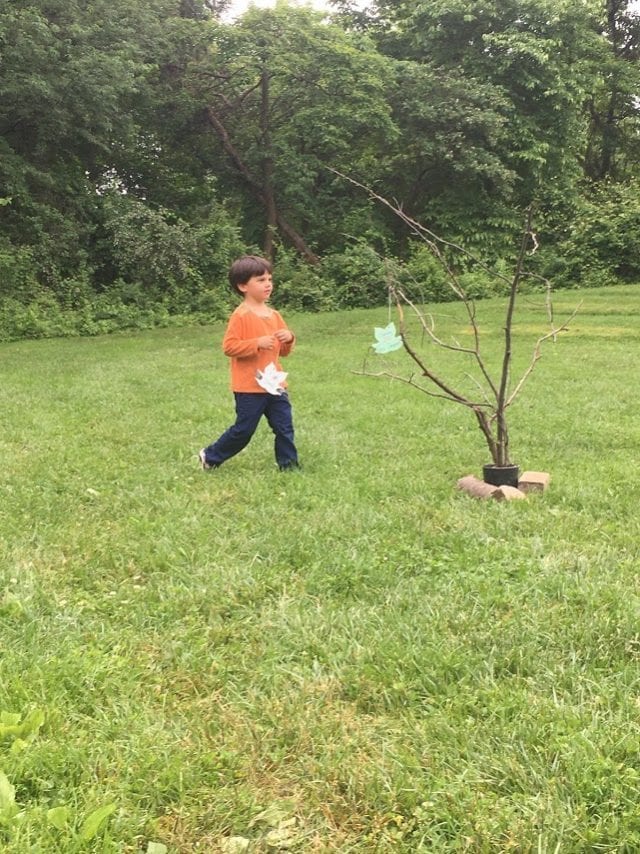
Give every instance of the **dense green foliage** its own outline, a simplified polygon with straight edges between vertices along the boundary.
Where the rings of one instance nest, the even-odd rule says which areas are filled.
[[[513,412],[512,447],[521,466],[552,472],[549,492],[513,504],[477,502],[454,489],[456,479],[487,462],[482,438],[467,412],[396,383],[356,375],[387,309],[289,317],[300,341],[289,365],[303,472],[282,476],[273,464],[272,435],[263,425],[247,450],[214,474],[198,469],[196,451],[228,423],[231,410],[226,359],[213,348],[224,326],[0,345],[0,457],[4,499],[0,504],[0,847],[7,854],[185,854],[248,851],[338,852],[342,854],[633,852],[640,850],[638,735],[639,636],[637,472],[629,463],[640,440],[637,400],[640,365],[640,294],[631,286],[588,291],[573,329],[548,348]],[[485,300],[478,306],[489,355],[501,353],[502,301]],[[517,362],[527,361],[540,313],[525,300],[514,331]],[[459,306],[432,307],[456,338],[466,334]],[[566,291],[556,302],[559,317],[574,307],[576,295]]]
[[[385,299],[374,265],[365,275],[367,249],[406,262],[414,256],[411,239],[398,221],[329,169],[348,174],[398,202],[414,217],[492,262],[509,256],[523,207],[536,203],[541,272],[560,273],[560,282],[600,281],[636,275],[633,189],[640,178],[640,19],[629,0],[418,0],[412,3],[376,0],[363,12],[337,0],[332,17],[283,3],[271,10],[251,9],[235,22],[220,16],[228,3],[191,0],[18,0],[0,7],[0,338],[88,331],[220,314],[227,304],[223,274],[231,258],[249,247],[283,261],[282,292],[292,305],[314,309],[370,305]]]

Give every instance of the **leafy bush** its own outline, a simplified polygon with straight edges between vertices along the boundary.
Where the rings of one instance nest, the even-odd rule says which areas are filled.
[[[442,267],[434,256],[424,244],[414,244],[409,258],[402,271],[401,280],[411,291],[414,296],[419,296],[421,302],[447,302],[457,298],[451,288],[444,273]]]
[[[413,300],[424,303],[457,301],[458,297],[452,287],[442,266],[425,244],[417,244],[412,249],[409,259],[400,269],[398,280],[405,288]],[[472,299],[480,299],[487,298],[505,293],[506,284],[498,275],[508,275],[508,265],[504,262],[497,262],[485,269],[477,264],[474,270],[471,259],[467,259],[467,269],[457,273],[457,281],[468,296]],[[496,275],[491,274],[491,269],[495,270]]]
[[[276,307],[283,306],[296,311],[311,312],[329,311],[335,309],[338,303],[335,285],[330,279],[322,276],[318,269],[302,261],[295,253],[282,249],[278,251],[277,263],[275,269],[275,287],[273,300]]]
[[[67,325],[64,321],[64,313],[55,300],[49,295],[44,294],[27,305],[13,298],[5,298],[0,301],[0,340],[5,341],[27,338],[35,338],[54,337],[68,334]]]
[[[215,209],[206,223],[196,228],[161,207],[153,209],[136,199],[114,194],[105,201],[105,229],[111,243],[112,264],[117,274],[117,281],[106,290],[113,295],[120,290],[124,304],[151,307],[160,301],[171,314],[214,310],[216,317],[227,304],[227,272],[230,262],[243,251],[237,229],[222,206]],[[212,288],[219,293],[219,297],[213,295]]]
[[[15,247],[8,243],[0,244],[0,297],[12,297],[19,300],[26,301],[36,298],[38,294],[42,289],[37,280],[35,273],[35,264],[31,251],[23,247]]]
[[[565,240],[559,244],[557,257],[552,264],[559,279],[565,285],[599,286],[611,284],[617,280],[633,281],[640,278],[640,179],[626,184],[609,183],[598,187],[580,204]]]
[[[169,282],[183,283],[189,277],[196,255],[196,241],[188,224],[161,208],[154,209],[133,197],[113,194],[104,201],[105,227],[111,240],[113,257],[122,278],[140,283],[150,289],[162,291]]]
[[[0,343],[14,340],[100,335],[122,330],[148,329],[157,327],[198,323],[209,323],[228,314],[229,306],[222,308],[216,293],[210,291],[200,295],[198,309],[183,313],[176,312],[167,302],[143,304],[127,303],[118,298],[117,294],[101,294],[81,306],[71,309],[61,306],[51,294],[44,294],[27,304],[11,298],[0,298]]]
[[[375,251],[365,243],[359,242],[348,247],[342,252],[325,256],[319,267],[319,274],[331,283],[337,308],[352,308],[371,307],[384,304],[388,298],[385,263]]]
[[[231,262],[245,252],[246,248],[240,237],[238,226],[234,223],[224,206],[217,206],[210,212],[206,223],[194,229],[196,256],[193,261],[207,287],[212,287],[227,292],[229,288],[227,277],[228,269]]]
[[[223,205],[212,207],[203,223],[196,228],[161,207],[152,208],[134,197],[113,193],[104,197],[102,203],[102,233],[96,235],[100,261],[96,268],[78,267],[73,277],[45,276],[31,250],[0,241],[0,340],[99,334],[124,329],[138,329],[184,322],[209,322],[226,316],[234,303],[226,279],[229,262],[243,252],[237,229]]]

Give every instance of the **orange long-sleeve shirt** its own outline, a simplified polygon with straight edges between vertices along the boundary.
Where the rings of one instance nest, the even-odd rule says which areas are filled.
[[[223,352],[231,359],[231,387],[234,392],[268,393],[256,382],[256,371],[265,369],[270,362],[274,362],[278,370],[282,370],[278,360],[280,356],[287,356],[293,348],[294,340],[286,344],[282,344],[276,338],[276,347],[272,350],[258,350],[257,341],[260,337],[273,334],[279,329],[289,329],[278,311],[271,309],[269,315],[262,317],[242,304],[231,314],[222,343]]]

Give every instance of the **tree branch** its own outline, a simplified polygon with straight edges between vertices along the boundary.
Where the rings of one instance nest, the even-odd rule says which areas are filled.
[[[207,118],[221,140],[224,149],[234,165],[256,197],[266,209],[268,202],[264,187],[255,179],[232,142],[225,126],[213,108],[210,105],[207,109]],[[302,237],[285,219],[278,210],[275,211],[276,221],[283,234],[287,236],[299,253],[311,264],[317,264],[319,260],[318,256],[309,248]]]
[[[581,301],[564,323],[559,326],[554,327],[551,331],[544,335],[539,337],[534,346],[533,356],[531,362],[509,396],[504,405],[505,409],[511,405],[519,393],[525,382],[532,372],[536,363],[541,358],[541,346],[544,341],[551,339],[556,340],[558,333],[568,331],[570,323],[577,314],[582,304]]]

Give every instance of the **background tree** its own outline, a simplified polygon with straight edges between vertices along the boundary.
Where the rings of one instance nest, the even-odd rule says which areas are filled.
[[[261,242],[266,253],[271,255],[277,234],[291,243],[311,262],[336,240],[336,207],[343,215],[347,199],[336,192],[336,184],[323,167],[327,164],[340,164],[346,170],[380,172],[380,153],[396,133],[386,96],[387,64],[367,38],[345,34],[339,27],[323,23],[321,16],[308,9],[294,9],[282,6],[272,10],[251,10],[236,24],[217,27],[210,56],[193,67],[189,85],[203,102],[210,126],[227,155],[229,167],[222,183],[229,193],[241,191],[244,204],[243,216],[249,237]]]
[[[575,196],[580,175],[579,159],[586,140],[586,123],[582,107],[589,84],[587,60],[593,50],[594,34],[583,4],[572,0],[502,0],[485,3],[478,0],[434,0],[406,4],[377,0],[369,29],[384,54],[403,60],[403,79],[394,94],[394,113],[402,132],[398,164],[417,206],[410,211],[448,234],[472,236],[477,246],[500,253],[514,225],[513,213],[536,199],[540,212],[561,220],[564,203]]]
[[[267,254],[277,250],[286,281],[280,292],[301,306],[367,305],[385,298],[371,247],[423,268],[430,263],[390,216],[355,194],[326,167],[333,167],[395,197],[408,213],[489,261],[507,258],[516,219],[533,198],[544,249],[533,260],[568,283],[591,275],[580,234],[612,234],[620,264],[599,240],[593,282],[634,276],[635,185],[639,160],[638,16],[629,0],[417,0],[413,3],[375,0],[366,12],[348,0],[336,0],[334,18],[281,2],[274,10],[251,9],[234,23],[221,22],[229,0],[17,0],[0,8],[0,292],[23,305],[46,296],[65,308],[128,300],[147,301],[148,311],[200,311],[235,251],[260,245]],[[155,271],[162,281],[150,280],[149,256],[166,259]],[[130,239],[139,226],[144,253]],[[299,257],[315,263],[313,275],[297,261]],[[432,293],[445,296],[435,278]]]
[[[640,160],[640,102],[638,96],[640,89],[640,18],[631,11],[632,5],[628,0],[606,0],[594,25],[600,37],[592,68],[593,85],[586,103],[589,121],[588,143],[584,160],[585,175],[591,180],[600,181],[607,178],[622,180],[637,171]]]
[[[84,280],[100,291],[118,278],[145,280],[144,263],[136,271],[118,266],[122,257],[110,240],[109,211],[104,202],[109,189],[150,206],[166,221],[179,219],[206,232],[230,226],[198,159],[188,146],[188,135],[177,132],[186,109],[175,110],[185,96],[176,97],[173,86],[177,71],[199,46],[208,14],[204,4],[190,5],[191,18],[183,18],[179,0],[141,0],[133,5],[123,0],[86,5],[75,0],[26,0],[0,12],[3,53],[0,108],[0,174],[4,196],[10,201],[0,209],[0,228],[6,251],[21,257],[30,252],[40,284],[64,297],[70,289],[64,282]]]
[[[133,9],[129,4],[97,2],[88,7],[73,0],[56,0],[46,3],[33,1],[5,6],[0,14],[3,53],[0,125],[2,183],[11,203],[0,211],[3,235],[16,245],[29,245],[41,259],[41,278],[51,286],[82,269],[86,261],[97,204],[96,182],[116,145],[126,146],[134,134],[137,96],[149,71],[149,46],[159,14],[167,8],[167,2],[152,0]]]

